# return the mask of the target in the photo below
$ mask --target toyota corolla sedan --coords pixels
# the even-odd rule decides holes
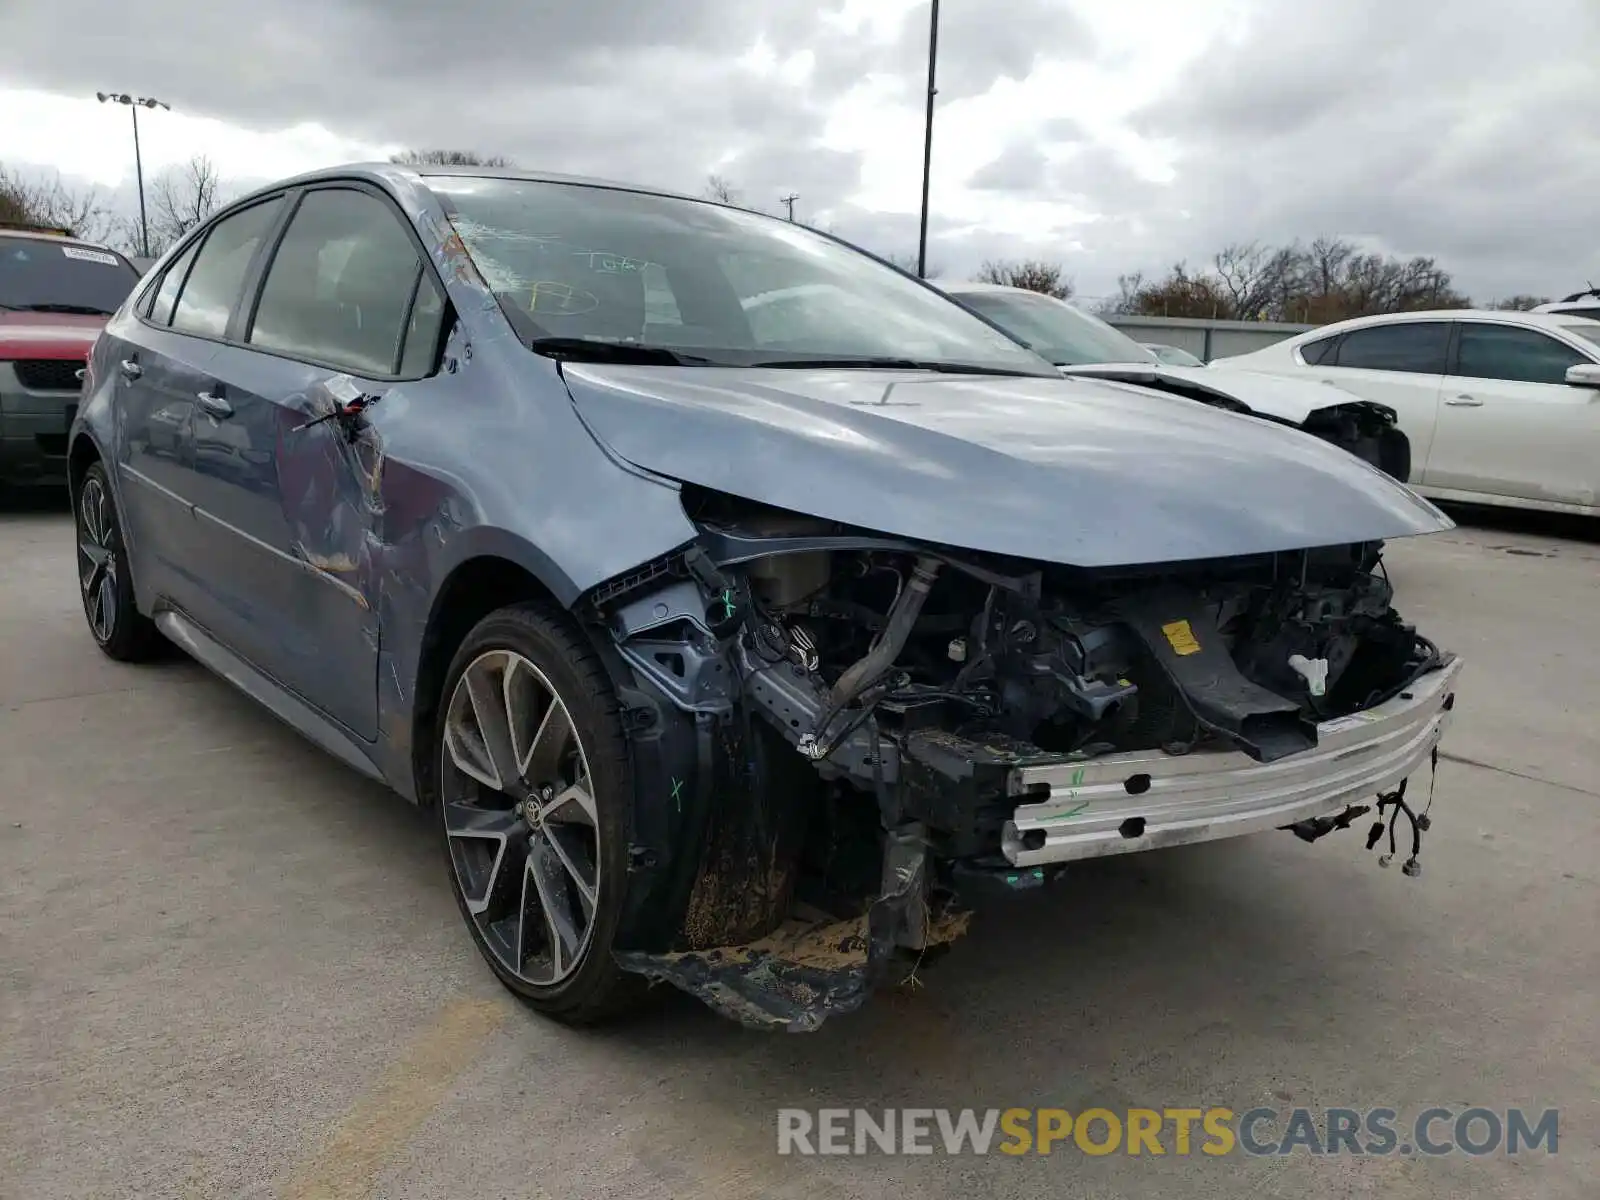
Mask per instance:
[[[755,1027],[810,1030],[966,932],[974,898],[1039,886],[1072,861],[1279,829],[1311,842],[1372,814],[1368,835],[1415,876],[1428,815],[1405,799],[1406,780],[1427,767],[1452,710],[1460,662],[1403,619],[1382,563],[1384,541],[1451,528],[1432,504],[1339,449],[1294,430],[1116,382],[1071,378],[932,288],[837,240],[781,220],[638,187],[499,171],[385,165],[325,170],[260,190],[217,213],[159,260],[95,343],[69,451],[80,582],[91,637],[112,658],[133,661],[173,643],[342,761],[437,815],[439,846],[467,930],[498,979],[546,1015],[595,1022],[662,980]]]

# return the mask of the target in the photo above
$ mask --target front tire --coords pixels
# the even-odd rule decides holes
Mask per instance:
[[[97,462],[88,467],[73,497],[80,593],[91,634],[102,651],[115,660],[127,662],[143,661],[157,656],[164,647],[164,640],[152,621],[137,610],[119,516],[104,467]]]
[[[496,610],[473,628],[454,655],[441,692],[434,758],[444,850],[457,903],[478,949],[503,984],[542,1013],[575,1025],[591,1023],[623,1009],[643,988],[617,966],[612,954],[627,887],[632,791],[627,743],[613,690],[597,654],[564,616],[535,603]]]

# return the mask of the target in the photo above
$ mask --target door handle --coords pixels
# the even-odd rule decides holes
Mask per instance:
[[[1446,406],[1457,407],[1483,407],[1483,401],[1467,394],[1461,394],[1445,401]]]
[[[130,359],[120,361],[119,370],[124,377],[130,380],[139,379],[142,375],[142,367],[135,361]]]
[[[198,392],[197,397],[206,413],[216,419],[222,419],[232,416],[234,410],[225,397],[211,392]]]

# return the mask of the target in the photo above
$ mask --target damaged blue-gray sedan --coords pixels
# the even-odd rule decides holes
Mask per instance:
[[[438,813],[439,839],[467,929],[497,977],[545,1014],[594,1022],[664,980],[753,1026],[809,1030],[964,933],[975,896],[1038,886],[1071,861],[1279,829],[1310,841],[1354,824],[1414,875],[1428,818],[1404,789],[1436,757],[1461,664],[1399,615],[1381,558],[1385,540],[1449,529],[1450,520],[1398,481],[1311,434],[1124,383],[1070,378],[927,285],[831,237],[760,214],[629,186],[514,172],[382,165],[303,175],[234,202],[168,251],[107,325],[90,358],[69,451],[81,592],[92,637],[114,659],[142,659],[173,642],[350,766]]]

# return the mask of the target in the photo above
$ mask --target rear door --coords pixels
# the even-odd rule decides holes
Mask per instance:
[[[1600,359],[1535,328],[1482,321],[1460,321],[1425,483],[1431,486],[1504,497],[1593,505],[1600,485],[1600,391],[1565,384],[1567,368]]]
[[[343,184],[305,190],[259,276],[259,289],[239,316],[234,342],[212,363],[212,408],[196,425],[195,458],[205,481],[197,527],[217,577],[231,582],[227,639],[237,652],[359,737],[376,737],[379,630],[372,547],[381,531],[383,447],[370,421],[382,419],[381,402],[370,418],[316,420],[357,396],[378,401],[401,380],[416,381],[432,373],[439,345],[444,296],[413,235],[391,203],[377,189]]]
[[[213,578],[199,546],[192,511],[201,491],[194,455],[194,424],[203,417],[199,396],[207,391],[230,317],[241,298],[245,279],[282,207],[282,196],[260,201],[220,219],[171,263],[141,310],[137,342],[130,341],[114,354],[118,403],[122,421],[119,457],[130,520],[154,591],[209,628],[220,619],[218,597],[227,587]]]
[[[1356,328],[1342,335],[1309,370],[1312,376],[1397,411],[1399,427],[1411,443],[1411,482],[1427,482],[1427,464],[1435,435],[1452,323],[1448,321],[1399,321]]]

